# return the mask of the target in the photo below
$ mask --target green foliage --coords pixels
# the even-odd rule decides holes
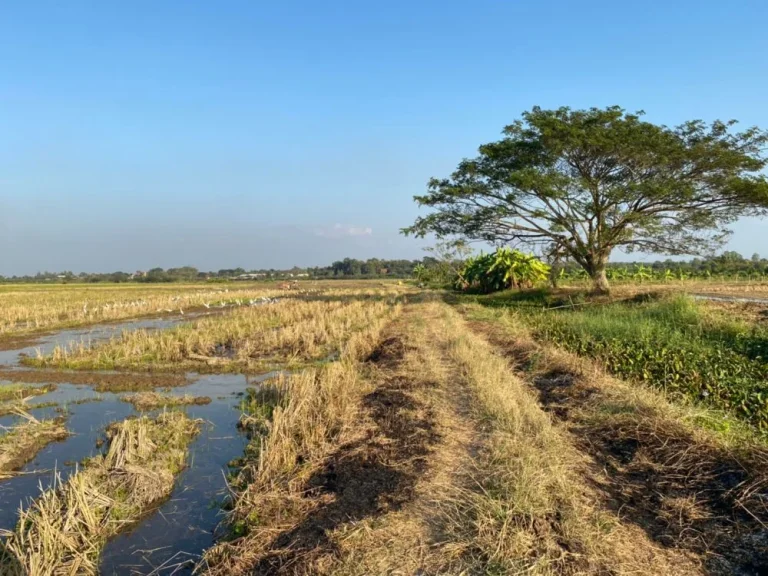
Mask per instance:
[[[750,259],[743,258],[738,252],[727,251],[719,255],[706,258],[696,258],[686,261],[666,260],[647,263],[621,263],[609,264],[606,269],[607,278],[613,282],[628,282],[636,284],[647,282],[662,282],[667,283],[710,280],[715,281],[768,281],[768,260],[754,253]],[[567,262],[558,272],[558,280],[563,283],[587,281],[589,277],[582,268]]]
[[[768,331],[760,327],[739,322],[714,321],[705,318],[696,304],[688,298],[679,298],[639,304],[622,304],[553,310],[522,308],[523,316],[537,337],[553,342],[575,353],[599,359],[613,373],[626,378],[640,381],[674,394],[683,396],[735,414],[762,429],[768,429]]]
[[[419,205],[436,209],[402,231],[407,234],[457,237],[494,242],[517,242],[542,246],[554,257],[567,257],[583,268],[601,291],[607,289],[606,266],[613,249],[673,254],[700,254],[721,244],[728,234],[727,225],[743,214],[764,213],[768,204],[768,178],[761,172],[768,162],[764,156],[768,133],[753,127],[738,133],[731,131],[735,122],[689,121],[673,129],[641,120],[642,113],[630,114],[616,106],[606,108],[541,110],[538,106],[504,129],[504,139],[481,146],[479,157],[462,161],[450,177],[430,180],[427,194],[415,198]]]
[[[471,289],[486,293],[498,291],[511,287],[524,287],[528,288],[547,279],[550,267],[533,256],[504,246],[489,254],[481,254],[467,259],[464,266],[460,271],[456,283],[457,287],[464,290]]]

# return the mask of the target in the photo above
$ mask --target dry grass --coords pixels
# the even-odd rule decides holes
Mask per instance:
[[[33,396],[44,395],[56,389],[56,385],[52,384],[38,387],[23,386],[20,384],[0,384],[0,416],[18,412],[27,409],[27,400]],[[37,404],[37,407],[56,405],[51,403]]]
[[[183,284],[63,285],[3,285],[0,289],[0,337],[16,337],[30,332],[121,320],[142,316],[200,309],[244,304],[251,299],[327,295],[332,297],[344,292],[375,289],[396,290],[399,285],[390,281],[355,281],[333,282],[314,281],[300,283],[296,290],[282,290],[276,283],[194,284]]]
[[[360,330],[388,313],[396,298],[396,291],[350,291],[318,300],[284,299],[273,305],[239,309],[223,316],[207,318],[169,330],[127,332],[112,341],[92,347],[84,344],[76,344],[69,348],[57,348],[50,356],[29,359],[28,363],[38,366],[49,366],[79,369],[149,369],[238,371],[277,363],[298,362],[322,359],[336,352],[351,333]]]
[[[206,396],[195,396],[189,395],[177,396],[159,393],[151,391],[144,391],[122,396],[121,400],[133,404],[136,409],[142,411],[147,411],[159,408],[187,405],[204,405],[211,403],[211,398]]]
[[[656,280],[652,281],[615,281],[611,282],[611,294],[618,297],[632,296],[638,293],[653,291],[658,292],[680,292],[762,298],[768,298],[768,279],[738,280],[710,280],[693,279],[684,281],[672,280],[665,282]],[[583,281],[569,281],[563,284],[563,290],[570,290],[590,291],[592,287],[591,280]]]
[[[28,386],[24,386],[18,383],[10,383],[8,384],[0,384],[0,401],[15,400],[19,400],[33,396],[43,395],[55,390],[56,386],[54,385],[41,386],[37,387]]]
[[[372,354],[372,341],[357,353],[322,369],[305,371],[277,384],[279,402],[257,422],[260,430],[251,457],[234,486],[237,495],[230,521],[237,538],[209,549],[198,571],[215,576],[226,574],[364,574],[385,573],[484,574],[695,574],[699,566],[683,552],[664,549],[609,507],[584,473],[589,464],[567,431],[561,430],[541,407],[535,394],[484,339],[472,333],[458,314],[443,303],[426,300],[406,305],[405,312],[389,325]],[[667,514],[695,512],[695,503],[681,499],[667,507]]]
[[[52,420],[38,420],[18,407],[13,411],[23,418],[23,422],[11,428],[5,430],[0,437],[0,479],[9,475],[29,461],[44,447],[51,442],[61,440],[69,436],[62,420],[58,419]]]
[[[380,332],[387,321],[387,316],[373,317],[365,328],[350,336],[341,349],[339,360],[319,368],[308,369],[270,384],[281,392],[276,397],[284,398],[279,405],[271,408],[270,420],[264,425],[264,433],[253,440],[249,458],[232,487],[235,493],[234,508],[229,520],[236,534],[245,532],[245,536],[218,545],[207,551],[199,570],[209,574],[224,575],[242,573],[254,564],[275,530],[306,512],[307,503],[303,501],[303,487],[309,477],[321,467],[325,457],[335,449],[340,438],[354,420],[357,403],[366,386],[359,369],[359,360],[367,356],[376,344]],[[399,307],[389,308],[395,314],[399,312]]]
[[[106,540],[134,521],[155,504],[170,494],[175,476],[185,465],[187,445],[198,432],[199,423],[178,412],[167,412],[152,420],[146,417],[126,420],[108,428],[109,448],[106,454],[92,459],[65,484],[60,484],[45,492],[26,510],[22,510],[16,530],[6,534],[0,552],[0,566],[2,573],[11,576],[48,576],[67,574],[98,574],[98,556]]]
[[[5,287],[0,293],[0,335],[15,335],[43,329],[53,329],[125,319],[144,315],[173,312],[210,305],[214,307],[220,303],[254,298],[279,296],[282,292],[269,285],[223,287],[208,285],[189,285],[173,284],[164,286],[153,285],[99,286],[70,285],[45,287],[26,285]]]
[[[625,525],[603,502],[581,473],[585,465],[584,458],[573,445],[568,434],[563,433],[542,410],[533,392],[512,372],[508,363],[482,338],[472,333],[455,312],[451,311],[445,317],[445,331],[451,335],[450,354],[477,396],[480,415],[488,420],[491,430],[486,449],[478,454],[476,470],[469,474],[476,486],[458,492],[451,506],[446,507],[452,541],[463,550],[457,568],[471,572],[515,574],[639,574],[643,573],[688,574],[695,572],[695,566],[684,554],[666,552],[632,526]]]

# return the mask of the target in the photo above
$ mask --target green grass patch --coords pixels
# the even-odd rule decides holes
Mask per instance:
[[[569,303],[563,303],[563,297],[543,291],[507,293],[476,299],[478,303],[493,308],[504,307],[515,311],[538,339],[552,342],[572,352],[600,360],[609,371],[621,377],[646,383],[674,395],[732,413],[764,430],[768,428],[768,330],[760,325],[715,314],[688,297],[638,298],[622,302],[576,302],[571,295]]]

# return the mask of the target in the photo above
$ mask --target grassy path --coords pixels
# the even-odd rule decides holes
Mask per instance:
[[[543,399],[529,375],[499,352],[524,360],[531,350],[511,349],[506,341],[490,338],[486,327],[468,323],[454,308],[427,295],[403,305],[403,312],[379,332],[369,332],[367,344],[338,363],[291,378],[281,405],[275,408],[243,488],[236,499],[232,519],[239,536],[210,550],[200,570],[209,574],[630,574],[703,574],[717,566],[713,552],[659,538],[640,517],[630,517],[610,499],[620,495],[609,490],[622,484],[602,477],[595,454],[587,450],[582,432],[568,426]]]

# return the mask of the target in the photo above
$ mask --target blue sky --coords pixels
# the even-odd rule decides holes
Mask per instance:
[[[224,2],[7,2],[0,9],[0,275],[31,273],[41,270],[105,271],[192,265],[205,269],[321,265],[345,257],[421,257],[424,243],[397,234],[420,213],[411,196],[423,192],[428,177],[448,175],[462,157],[474,155],[478,145],[498,138],[502,128],[534,105],[584,107],[618,104],[630,110],[644,109],[649,120],[673,125],[688,119],[738,118],[743,125],[768,126],[767,3],[763,1],[587,2],[556,1]],[[766,222],[740,221],[730,247],[750,256],[755,251],[768,255]]]

